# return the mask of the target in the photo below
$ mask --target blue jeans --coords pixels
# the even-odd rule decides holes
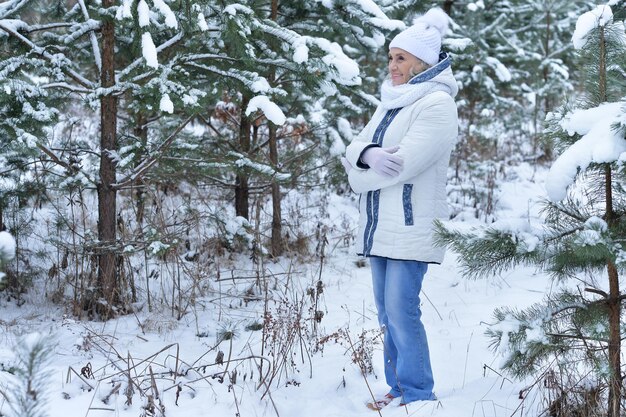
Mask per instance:
[[[378,312],[379,323],[384,329],[384,367],[386,382],[392,389],[388,392],[395,397],[402,397],[402,402],[407,403],[420,400],[434,400],[433,388],[434,384],[425,329],[421,321],[421,315],[419,295],[428,264],[422,262],[406,260],[397,260],[372,256],[370,260],[373,280],[374,297]]]

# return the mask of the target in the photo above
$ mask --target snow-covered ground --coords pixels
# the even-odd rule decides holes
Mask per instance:
[[[336,237],[330,236],[325,263],[320,274],[319,263],[295,264],[284,261],[266,265],[274,274],[270,291],[276,300],[266,304],[272,314],[275,349],[283,349],[291,358],[269,387],[259,383],[261,374],[272,370],[261,357],[271,358],[269,345],[261,349],[262,332],[247,327],[263,321],[264,295],[246,303],[239,297],[228,297],[228,281],[223,281],[178,321],[166,311],[142,311],[105,322],[76,321],[46,300],[37,290],[32,290],[21,307],[2,301],[0,363],[3,371],[14,365],[15,342],[20,335],[38,332],[56,344],[49,370],[46,414],[51,417],[164,415],[170,417],[208,416],[353,417],[379,414],[365,408],[366,401],[387,391],[382,370],[382,347],[371,290],[369,267]],[[414,403],[405,408],[393,403],[382,411],[382,416],[534,416],[541,401],[533,389],[524,403],[519,398],[520,391],[530,382],[511,381],[498,370],[502,358],[493,353],[484,334],[494,309],[502,305],[524,307],[541,299],[552,284],[545,275],[524,268],[491,279],[468,281],[460,275],[455,254],[449,251],[443,265],[430,267],[424,282],[422,298],[423,319],[428,333],[438,401]],[[528,200],[545,193],[533,170],[526,166],[516,168],[517,178],[502,185],[499,199],[502,216],[535,215],[537,207]],[[336,196],[329,204],[330,221],[339,223],[345,215],[357,222],[355,206]],[[363,378],[358,365],[352,361],[353,348],[361,345],[360,335],[364,334],[365,357],[370,353],[374,372]],[[0,387],[5,391],[13,379],[8,372],[0,372]],[[323,319],[314,326],[309,309],[323,311]],[[303,320],[295,323],[288,317],[301,306]],[[128,374],[133,381],[132,404],[127,403]],[[314,290],[320,276],[324,286],[322,294]],[[147,411],[148,395],[152,396],[156,408]],[[8,404],[2,400],[0,413],[9,413]],[[234,338],[220,341],[220,335],[233,332]],[[223,364],[215,364],[219,351],[223,351]],[[321,344],[310,342],[335,333]],[[241,270],[249,269],[248,260],[241,260]]]

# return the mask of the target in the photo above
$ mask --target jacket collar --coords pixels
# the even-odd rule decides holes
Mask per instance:
[[[389,79],[385,80],[381,87],[381,106],[385,109],[391,109],[404,107],[412,104],[426,95],[436,91],[443,91],[454,97],[459,90],[451,69],[451,58],[446,52],[440,55],[440,61],[435,65],[410,79],[407,83],[394,87]]]

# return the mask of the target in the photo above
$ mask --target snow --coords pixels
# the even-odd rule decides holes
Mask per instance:
[[[322,60],[328,65],[332,66],[337,70],[339,77],[338,81],[343,84],[348,85],[359,85],[361,81],[359,77],[360,70],[357,63],[345,55],[340,45],[335,42],[331,42],[325,39],[319,38],[313,38],[313,42],[328,54]]]
[[[604,232],[608,230],[608,226],[606,222],[602,219],[596,216],[592,216],[585,222],[585,226],[590,229],[596,230],[602,232]]]
[[[197,91],[191,91],[190,94],[184,94],[182,98],[183,103],[187,106],[194,106],[198,105],[199,96],[200,97],[201,97],[207,94],[206,93]]]
[[[593,246],[603,242],[602,236],[597,231],[593,230],[581,230],[576,233],[576,237],[577,243],[583,246]]]
[[[613,129],[613,124],[618,122],[622,116],[624,101],[615,103],[606,103],[594,108],[586,109],[578,109],[565,115],[561,123],[562,128],[571,136],[578,134],[583,136],[562,153],[553,164],[546,180],[546,188],[549,198],[553,201],[561,201],[566,197],[567,189],[574,181],[579,170],[585,170],[592,162],[599,163],[607,163],[616,161],[626,156],[626,141],[619,132]]]
[[[374,17],[368,19],[370,23],[371,23],[377,27],[389,31],[402,30],[406,28],[406,26],[402,21],[389,19],[387,16],[373,0],[351,0],[351,2],[357,5],[360,9]]]
[[[165,15],[165,23],[168,27],[176,29],[178,28],[178,23],[177,19],[175,15],[167,4],[162,0],[153,0],[155,6],[164,17]]]
[[[244,114],[249,115],[257,110],[261,110],[270,121],[277,125],[282,125],[286,122],[286,117],[280,108],[267,97],[268,96],[260,95],[252,98],[249,103]]]
[[[294,62],[301,64],[305,63],[309,58],[309,49],[308,45],[315,45],[327,53],[323,58],[324,63],[334,68],[337,72],[338,76],[337,81],[342,84],[347,85],[359,85],[361,82],[359,75],[360,71],[358,64],[344,53],[340,45],[335,42],[331,42],[326,39],[306,36],[296,37],[292,42],[292,46],[294,50],[293,58]]]
[[[158,63],[156,46],[154,45],[151,34],[148,32],[142,33],[142,54],[146,62],[147,66],[157,69],[158,67]]]
[[[198,26],[202,32],[207,31],[209,28],[204,15],[203,13],[198,13],[197,22],[198,22]]]
[[[236,16],[239,12],[246,14],[250,14],[248,15],[254,14],[254,11],[248,7],[241,4],[233,4],[226,6],[224,9],[224,13],[226,13],[232,16]]]
[[[252,228],[248,220],[241,216],[237,216],[225,222],[225,227],[226,231],[231,238],[235,236],[251,237],[247,231]]]
[[[510,72],[497,58],[491,57],[487,57],[485,61],[491,68],[495,71],[496,75],[500,81],[507,82],[511,81],[512,77]]]
[[[334,6],[334,0],[314,0],[322,3],[322,5],[330,9],[332,9]]]
[[[18,19],[0,19],[0,24],[5,27],[13,31],[18,32],[22,31],[28,28],[30,26],[25,22]],[[8,33],[3,30],[0,30],[0,37],[8,37]]]
[[[442,42],[443,47],[453,52],[457,52],[458,53],[462,52],[467,48],[473,44],[472,40],[468,38],[445,38]]]
[[[117,10],[116,15],[116,19],[118,20],[122,20],[126,18],[132,18],[132,8],[133,0],[122,0],[122,4],[121,5]]]
[[[327,133],[331,140],[332,144],[329,150],[330,155],[338,158],[342,156],[345,152],[346,146],[342,140],[341,135],[334,129],[330,128],[327,129]]]
[[[12,235],[7,232],[3,231],[0,234],[0,260],[4,260],[4,261],[13,259],[15,256],[16,246],[16,242]]]
[[[338,130],[342,137],[346,139],[347,141],[351,141],[353,137],[353,134],[352,129],[350,123],[347,119],[340,117],[337,121],[337,126]]]
[[[58,341],[50,367],[48,417],[100,414],[133,417],[144,414],[145,398],[136,392],[129,406],[122,390],[104,402],[116,383],[122,383],[128,357],[136,366],[132,376],[150,389],[149,363],[167,416],[180,417],[211,414],[216,416],[301,417],[361,417],[375,414],[363,407],[370,396],[385,393],[382,347],[372,292],[370,269],[354,253],[354,243],[344,238],[356,225],[358,210],[354,197],[330,195],[326,216],[302,211],[300,222],[327,222],[329,243],[322,271],[319,263],[283,258],[267,260],[260,270],[267,275],[272,298],[266,306],[276,319],[290,304],[281,300],[281,294],[304,294],[321,277],[325,286],[317,308],[325,314],[318,328],[320,337],[342,331],[349,334],[354,346],[365,333],[374,373],[363,376],[352,358],[352,350],[346,338],[328,339],[316,353],[309,348],[304,329],[291,365],[284,368],[280,383],[271,383],[269,394],[261,398],[266,387],[259,383],[259,361],[263,332],[248,330],[247,326],[265,320],[263,294],[250,294],[261,299],[240,304],[237,294],[250,288],[256,274],[247,255],[219,261],[220,276],[210,276],[192,285],[202,288],[189,312],[177,320],[166,306],[136,306],[136,312],[104,323],[70,319],[61,308],[48,303],[41,293],[29,292],[23,307],[0,300],[0,314],[8,325],[2,327],[4,343],[0,347],[0,362],[8,365],[17,334],[38,332]],[[395,402],[381,414],[386,417],[413,416],[417,417],[510,416],[520,404],[519,393],[530,381],[516,381],[502,375],[498,367],[507,351],[505,343],[494,355],[484,334],[494,309],[503,305],[522,308],[539,301],[550,288],[549,277],[521,267],[503,276],[481,281],[468,281],[460,275],[455,252],[449,251],[442,265],[429,265],[421,296],[423,317],[428,334],[438,401],[411,403],[406,410]],[[541,180],[528,181],[533,169],[529,166],[515,183],[502,184],[509,217],[528,213],[529,198],[541,190]],[[252,241],[253,228],[243,217],[223,217],[223,226],[227,235]],[[286,208],[318,202],[318,195],[309,196],[289,191],[284,197]],[[532,232],[527,224],[510,221],[501,223],[502,229]],[[540,342],[543,335],[538,322],[526,331],[527,339]],[[167,242],[155,241],[149,248],[156,256],[169,248]],[[218,350],[233,357],[230,367],[215,362]],[[520,329],[518,321],[510,320],[500,325],[506,333]],[[79,378],[76,373],[89,363],[95,378]],[[524,403],[524,409],[528,417],[539,415],[532,410],[542,404]],[[234,329],[235,338],[221,341],[219,334],[224,329]],[[239,372],[236,383],[228,379],[232,370]],[[154,278],[150,285],[156,287],[168,281]],[[589,225],[602,225],[598,218],[589,220]],[[0,385],[7,381],[6,373],[0,373]],[[241,158],[243,167],[254,162]],[[310,326],[310,320],[302,320],[302,326]],[[266,349],[263,358],[273,359]]]
[[[139,26],[144,27],[150,25],[150,11],[149,7],[145,1],[146,0],[140,0],[137,7],[138,17]]]
[[[373,0],[351,0],[352,3],[358,4],[361,9],[367,13],[382,19],[388,19],[386,15]]]
[[[259,76],[251,85],[251,87],[250,87],[252,91],[258,93],[262,93],[267,92],[271,90],[271,87],[268,81],[263,77]]]
[[[586,37],[594,28],[605,26],[613,20],[613,15],[611,7],[607,5],[599,5],[593,10],[585,13],[579,17],[576,24],[576,28],[572,37],[572,41],[576,49],[582,49],[586,43]]]
[[[164,243],[159,241],[154,241],[149,246],[147,250],[149,251],[147,252],[155,256],[165,252],[166,250],[170,248],[170,245]]]
[[[468,3],[467,6],[468,10],[472,11],[470,12],[475,12],[480,9],[484,9],[485,7],[484,3],[482,0],[478,0],[480,1]]]
[[[165,94],[164,93],[160,101],[159,107],[161,111],[172,114],[174,111],[174,107],[173,103],[170,98],[169,94]]]
[[[293,44],[294,51],[293,55],[293,59],[295,63],[301,64],[307,61],[308,57],[309,50],[306,44],[306,38],[303,37],[296,40]]]
[[[608,230],[608,226],[606,222],[602,219],[596,216],[591,216],[585,223],[585,229],[581,230],[576,233],[576,239],[578,243],[584,246],[593,246],[602,243],[606,243],[602,235],[602,233]]]

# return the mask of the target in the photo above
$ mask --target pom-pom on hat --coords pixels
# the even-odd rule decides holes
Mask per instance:
[[[438,63],[442,39],[448,29],[449,21],[448,15],[441,8],[432,8],[425,14],[416,18],[413,22],[413,26],[406,29],[394,37],[388,48],[400,48],[410,53],[431,66]]]

